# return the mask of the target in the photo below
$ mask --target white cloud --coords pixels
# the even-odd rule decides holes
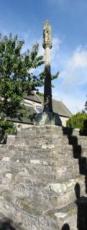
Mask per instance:
[[[55,70],[58,71],[59,61],[60,63],[60,46],[61,48],[62,40],[60,38],[56,37],[53,38],[53,42],[52,55],[52,60],[51,58],[52,62],[52,70],[53,68],[55,72]]]
[[[87,84],[87,49],[85,48],[79,47],[81,48],[76,49],[71,56],[70,56],[66,62],[65,66],[62,72],[61,73],[61,77],[63,81],[63,86],[66,88],[72,89],[71,88],[73,85],[75,88],[81,85]]]
[[[70,62],[73,62],[73,67],[75,68],[82,67],[80,68],[87,67],[87,49],[83,48],[82,49],[81,47],[77,49],[74,53],[72,57]]]
[[[55,98],[63,101],[68,107],[71,111],[75,113],[76,112],[81,111],[84,107],[85,102],[87,93],[86,88],[87,90],[87,52],[87,48],[85,47],[80,47],[73,51],[71,55],[69,57],[66,53],[66,61],[62,68],[63,70],[60,74],[60,76],[58,82],[53,91],[53,94]],[[63,60],[62,56],[59,57],[61,58],[63,62]]]

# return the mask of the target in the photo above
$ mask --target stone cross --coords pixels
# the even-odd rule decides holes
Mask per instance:
[[[46,112],[50,112],[54,111],[52,109],[52,94],[51,79],[51,54],[52,42],[51,27],[49,23],[47,22],[49,21],[47,21],[44,26],[43,31],[43,47],[45,51],[44,54],[45,71],[45,76],[44,91],[44,107],[43,111]]]
[[[61,125],[61,121],[58,114],[53,111],[52,104],[52,94],[51,77],[51,54],[52,42],[51,25],[47,22],[49,21],[47,21],[44,26],[43,31],[43,43],[44,53],[44,57],[45,71],[44,69],[45,74],[44,89],[44,105],[43,112],[36,115],[35,118],[35,124],[44,125]]]

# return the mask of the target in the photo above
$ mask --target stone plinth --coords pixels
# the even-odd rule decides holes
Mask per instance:
[[[35,124],[40,125],[53,125],[62,126],[62,124],[58,114],[53,112],[42,112],[44,113],[40,113],[36,115],[35,120]]]

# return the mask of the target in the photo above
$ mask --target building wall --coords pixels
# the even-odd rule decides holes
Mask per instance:
[[[38,113],[42,112],[42,104],[32,101],[25,99],[24,98],[24,102],[25,106],[32,107],[33,107],[36,112]]]

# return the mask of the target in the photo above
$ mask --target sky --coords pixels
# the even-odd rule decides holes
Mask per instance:
[[[54,74],[58,71],[60,72],[58,79],[54,81],[53,96],[56,99],[64,102],[65,105],[69,108],[72,113],[78,112],[84,109],[84,105],[86,100],[87,92],[87,0],[12,0],[0,0],[0,33],[5,36],[11,32],[13,35],[18,34],[19,38],[25,40],[25,45],[24,49],[27,50],[28,48],[31,49],[32,45],[37,42],[40,44],[39,53],[43,54],[42,44],[42,40],[43,26],[45,21],[48,20],[52,27],[53,47],[51,51],[51,65],[52,73]]]

